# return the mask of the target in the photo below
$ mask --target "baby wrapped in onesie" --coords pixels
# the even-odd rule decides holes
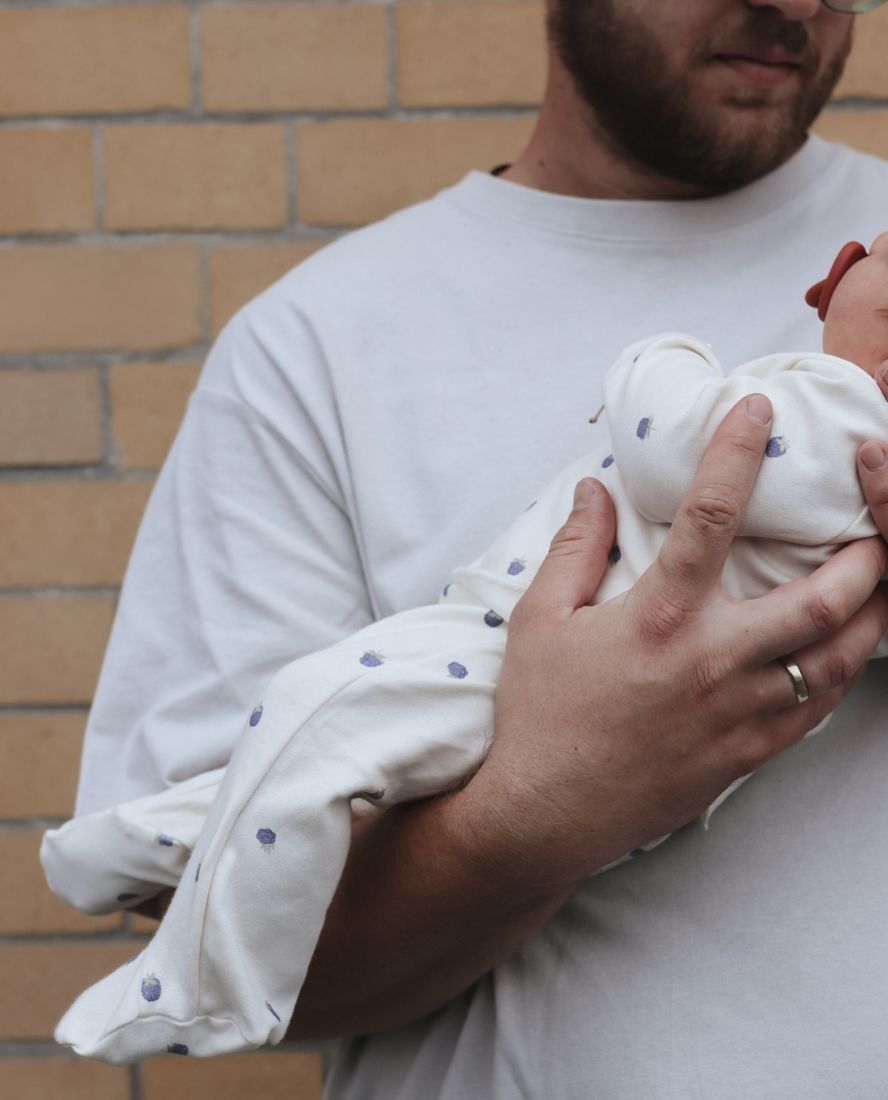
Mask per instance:
[[[665,334],[628,347],[608,372],[604,393],[612,444],[566,468],[502,537],[469,566],[456,570],[437,605],[404,612],[367,627],[339,644],[284,666],[257,700],[229,765],[152,796],[70,822],[45,836],[42,857],[51,887],[63,898],[86,912],[104,912],[138,903],[166,886],[177,886],[171,905],[145,951],[83,993],[58,1025],[56,1039],[82,1053],[120,1064],[167,1051],[204,1057],[282,1040],[347,855],[354,800],[385,806],[442,792],[476,769],[494,733],[494,692],[512,610],[545,556],[552,536],[570,510],[574,486],[582,476],[599,476],[615,500],[619,533],[595,602],[603,602],[630,587],[656,556],[715,428],[738,399],[755,391],[767,394],[774,406],[773,432],[753,495],[723,574],[726,589],[738,598],[752,598],[818,567],[843,543],[877,533],[856,480],[854,454],[865,439],[888,436],[888,407],[871,375],[888,354],[888,235],[882,235],[869,255],[860,245],[843,248],[828,278],[808,293],[823,319],[832,298],[841,308],[827,318],[823,344],[831,354],[776,354],[742,366],[727,378],[707,346],[684,334]]]

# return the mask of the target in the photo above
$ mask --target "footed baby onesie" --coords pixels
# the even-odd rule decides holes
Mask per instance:
[[[511,612],[544,558],[552,536],[570,511],[574,485],[585,475],[602,479],[617,505],[618,535],[596,603],[616,596],[631,585],[655,558],[686,493],[706,445],[723,416],[742,395],[764,391],[774,404],[774,428],[754,493],[724,572],[725,588],[738,598],[751,598],[811,571],[845,542],[876,533],[855,476],[855,452],[864,439],[888,435],[888,410],[873,379],[845,360],[820,354],[771,356],[746,365],[727,378],[706,345],[682,334],[668,334],[628,347],[610,370],[604,386],[612,446],[565,469],[503,536],[468,567],[456,570],[439,603],[385,618],[330,648],[285,665],[257,700],[229,765],[155,795],[77,819],[46,835],[41,855],[50,885],[64,900],[89,913],[128,906],[178,883],[170,908],[144,952],[81,994],[58,1025],[56,1040],[83,1054],[122,1064],[166,1051],[205,1057],[282,1040],[348,852],[352,803],[358,799],[383,807],[445,791],[477,766],[493,736],[494,692]]]

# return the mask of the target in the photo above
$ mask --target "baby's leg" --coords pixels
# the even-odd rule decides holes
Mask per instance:
[[[74,819],[44,835],[40,856],[49,886],[64,902],[85,913],[100,914],[134,906],[156,895],[162,888],[177,885],[223,779],[224,768],[198,775],[165,791]]]
[[[85,992],[65,1015],[56,1032],[58,1041],[83,1053],[115,1062],[131,1061],[165,1051],[209,1055],[281,1041],[349,849],[351,799],[361,796],[384,806],[437,793],[453,785],[477,766],[493,733],[493,692],[507,631],[479,606],[445,605],[404,613],[367,628],[338,646],[289,665],[273,679],[243,734],[169,909],[151,943],[140,956]]]

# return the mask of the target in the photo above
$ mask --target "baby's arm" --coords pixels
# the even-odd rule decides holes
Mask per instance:
[[[867,374],[846,361],[820,354],[777,354],[746,364],[727,377],[707,346],[683,334],[668,334],[626,349],[605,380],[605,405],[611,426],[614,455],[633,505],[649,520],[670,524],[683,500],[707,442],[727,411],[743,396],[759,391],[769,397],[774,408],[773,433],[740,534],[811,546],[839,542],[875,533],[855,474],[855,451],[867,438],[884,436],[888,427],[888,410],[877,386]]]

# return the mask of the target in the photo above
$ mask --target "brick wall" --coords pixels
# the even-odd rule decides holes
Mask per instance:
[[[83,3],[0,0],[0,968],[0,1097],[18,1100],[168,1100],[257,1096],[303,1100],[319,1096],[318,1059],[286,1049],[207,1062],[164,1058],[130,1071],[70,1060],[50,1043],[54,1021],[79,989],[131,953],[151,924],[136,917],[85,918],[68,911],[46,892],[36,860],[40,832],[70,815],[82,732],[131,539],[151,484],[211,340],[236,308],[305,255],[343,231],[434,192],[472,167],[486,168],[512,157],[529,133],[543,78],[542,7],[519,0],[459,2],[174,2]],[[862,20],[852,65],[819,131],[888,157],[888,12],[887,8]]]

